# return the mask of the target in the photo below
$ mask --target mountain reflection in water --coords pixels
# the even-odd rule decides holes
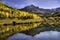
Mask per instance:
[[[27,35],[26,35],[22,33],[18,33],[13,35],[13,36],[8,37],[7,40],[60,40],[60,32],[54,31],[44,31],[46,32],[41,32],[41,33],[34,36],[34,37]]]

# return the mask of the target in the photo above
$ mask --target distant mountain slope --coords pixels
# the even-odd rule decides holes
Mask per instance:
[[[21,9],[22,10],[35,13],[41,13],[45,14],[46,13],[47,14],[52,12],[54,12],[49,9],[45,9],[37,7],[33,5],[29,5],[31,6],[27,6]]]
[[[50,15],[53,17],[60,17],[60,11],[56,12],[55,12]]]
[[[42,13],[45,15],[50,15],[51,13],[60,11],[60,6],[59,8],[49,9],[45,9],[37,7],[33,5],[29,5],[31,6],[27,6],[19,10],[30,12],[37,13],[41,14]]]

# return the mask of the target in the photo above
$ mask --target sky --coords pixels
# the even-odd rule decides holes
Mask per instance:
[[[24,7],[32,4],[39,7],[39,8],[43,8],[48,9],[60,7],[60,0],[0,0],[1,1],[10,6],[14,7],[15,8],[20,8],[18,9],[23,8],[24,8]]]
[[[45,31],[47,32],[42,32],[32,37],[33,36],[26,35],[22,33],[18,33],[11,36],[6,39],[9,40],[60,40],[60,32],[54,31]]]

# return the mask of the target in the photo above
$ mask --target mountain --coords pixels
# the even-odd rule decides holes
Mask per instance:
[[[31,6],[27,6],[19,10],[26,11],[35,13],[39,13],[48,14],[53,12],[53,10],[49,9],[45,9],[37,7],[33,5],[29,5]]]
[[[60,11],[60,7],[58,7],[57,9],[56,7],[56,12]]]
[[[41,14],[41,13],[45,15],[50,15],[51,13],[60,11],[60,7],[58,8],[50,9],[46,9],[40,8],[36,6],[32,5],[28,6],[27,6],[21,9],[18,9],[24,11],[31,12],[39,14]]]

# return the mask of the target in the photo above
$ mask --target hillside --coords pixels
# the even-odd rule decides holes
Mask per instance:
[[[31,29],[35,28],[42,23],[43,19],[39,16],[36,14],[22,11],[16,9],[6,5],[4,3],[0,2],[0,39],[3,39],[13,34],[18,33],[22,31],[30,30]],[[30,25],[30,26],[29,27],[29,25]]]
[[[8,6],[3,4],[3,3],[0,2],[0,15],[6,18],[11,17],[19,17],[26,16],[26,14],[28,18],[28,16],[32,17],[33,15],[33,19],[36,19],[37,16],[38,18],[40,17],[34,14],[29,14],[28,12],[20,11],[11,7]]]
[[[50,13],[54,12],[54,10],[48,9],[39,8],[39,7],[32,5],[28,5],[30,6],[27,6],[19,10],[30,12],[31,12],[39,14],[41,14],[41,13],[45,15],[50,15]]]
[[[28,5],[30,6],[27,6],[23,8],[19,9],[20,10],[24,11],[31,12],[38,14],[42,14],[41,13],[45,15],[46,16],[50,16],[51,13],[55,12],[59,12],[60,11],[60,7],[51,9],[47,9],[41,8],[38,7],[33,5]]]

